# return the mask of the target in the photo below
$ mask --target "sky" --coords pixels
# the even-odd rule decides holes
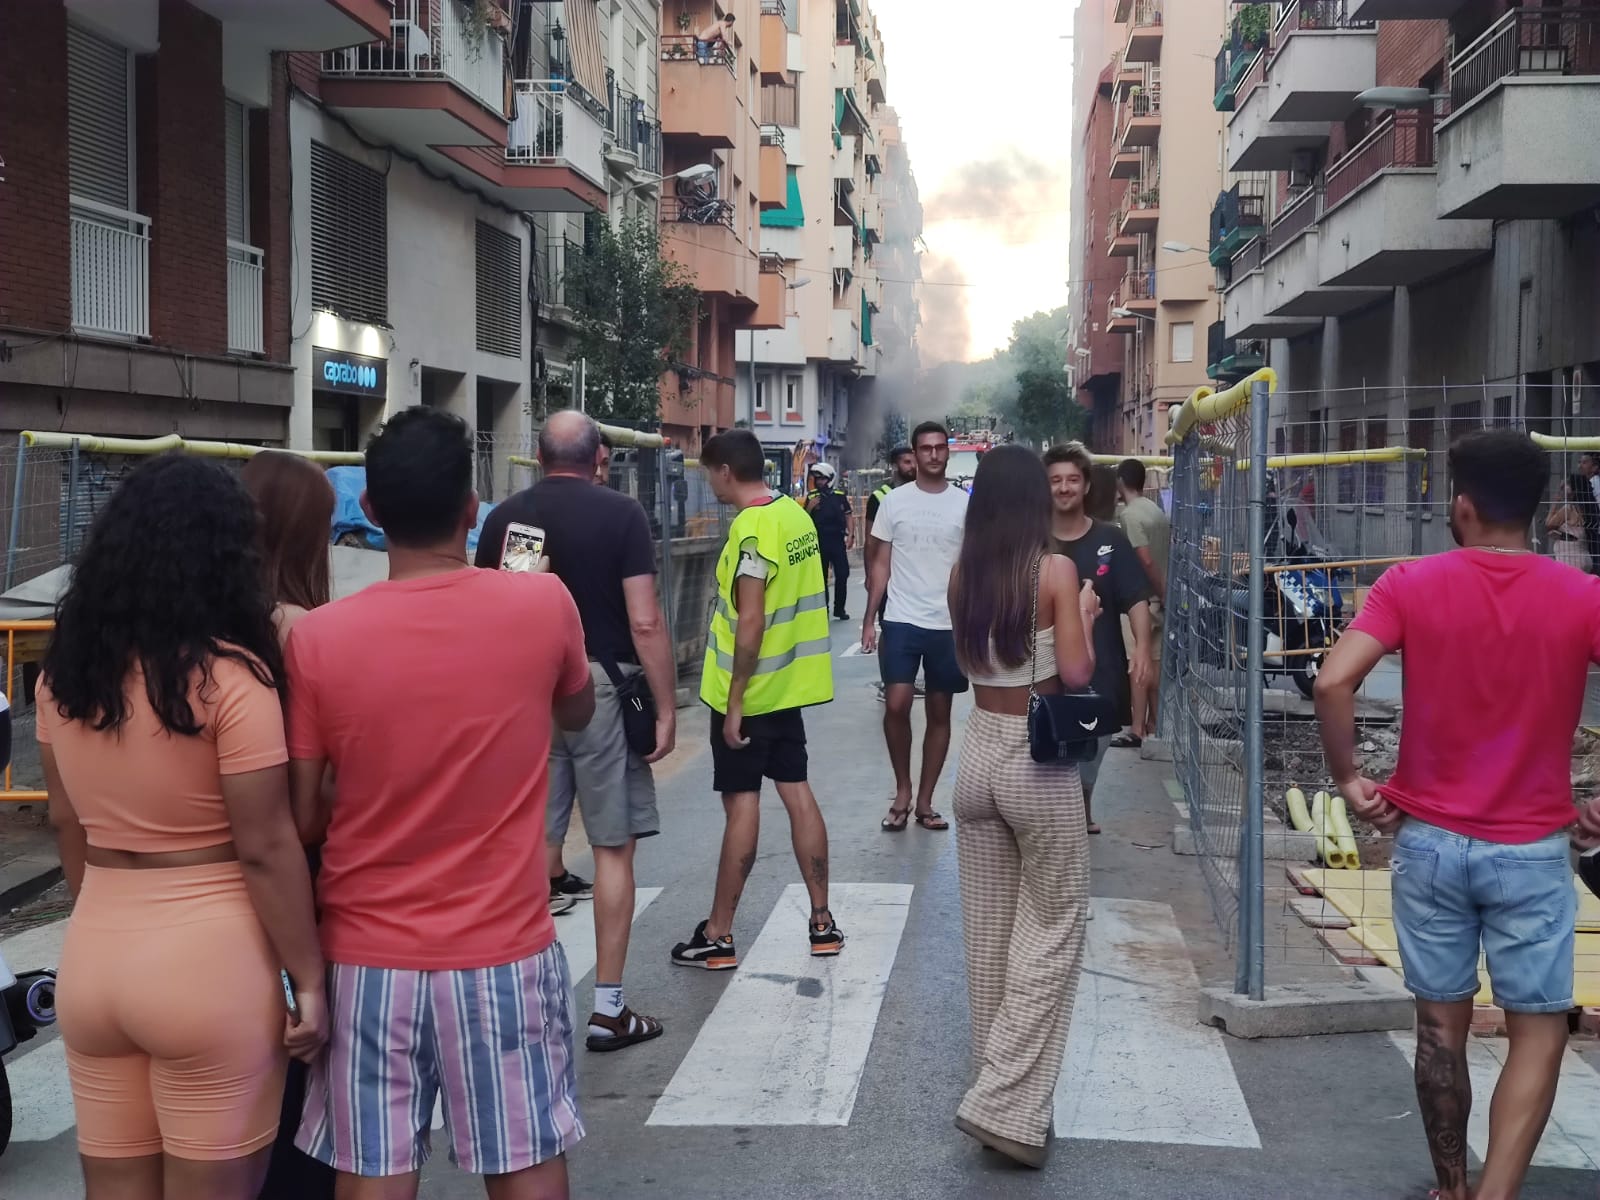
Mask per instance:
[[[1066,304],[1069,250],[1068,173],[1072,49],[1070,0],[1014,0],[988,11],[965,0],[868,0],[878,19],[887,62],[887,101],[898,110],[925,211],[922,306],[924,322],[919,338],[923,363],[979,360],[1007,344],[1013,322],[1034,312]]]

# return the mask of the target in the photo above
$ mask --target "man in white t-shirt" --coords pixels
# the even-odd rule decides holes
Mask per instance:
[[[945,479],[949,456],[948,430],[936,422],[919,425],[912,436],[918,471],[915,483],[895,489],[881,501],[871,532],[881,551],[870,559],[868,608],[862,635],[863,650],[878,652],[882,679],[886,687],[884,729],[896,787],[892,807],[880,827],[889,832],[902,832],[913,817],[923,829],[946,830],[949,824],[932,806],[934,791],[949,751],[953,697],[969,688],[956,657],[948,599],[949,580],[960,550],[969,495]],[[919,666],[924,672],[926,725],[920,779],[913,802],[911,775],[911,711]],[[873,618],[886,595],[887,603],[880,637]]]

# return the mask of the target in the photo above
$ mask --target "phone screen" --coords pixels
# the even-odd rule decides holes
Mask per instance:
[[[508,525],[502,552],[501,569],[508,572],[521,573],[535,571],[544,552],[545,533],[543,529],[529,525],[513,522]]]

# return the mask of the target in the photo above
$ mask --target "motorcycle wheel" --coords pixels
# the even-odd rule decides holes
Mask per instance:
[[[4,1154],[12,1135],[13,1122],[12,1097],[8,1078],[6,1073],[4,1061],[0,1059],[0,1155]]]
[[[1292,680],[1305,699],[1313,700],[1315,684],[1324,656],[1318,654],[1311,656],[1302,656],[1297,662],[1291,673]]]

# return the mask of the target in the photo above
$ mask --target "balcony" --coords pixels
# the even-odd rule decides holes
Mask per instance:
[[[853,227],[846,225],[835,225],[832,229],[830,245],[830,268],[835,271],[854,272],[856,265],[855,259],[857,242]]]
[[[1152,267],[1138,267],[1123,278],[1119,284],[1116,294],[1116,307],[1153,319],[1157,311],[1156,278]]]
[[[1207,377],[1220,384],[1231,384],[1265,366],[1266,344],[1263,340],[1227,337],[1225,321],[1213,322],[1208,331]]]
[[[1113,296],[1107,303],[1106,330],[1109,334],[1124,335],[1132,335],[1138,331],[1141,319],[1131,315],[1123,317],[1116,316],[1116,311],[1120,306],[1117,297]]]
[[[275,0],[270,6],[236,0],[191,0],[193,6],[224,24],[230,60],[236,47],[242,52],[236,61],[246,61],[248,54],[278,50],[325,51],[388,34],[393,10],[387,0]],[[136,7],[119,2],[117,8]],[[149,19],[153,23],[156,19],[153,7]]]
[[[765,253],[759,256],[758,303],[754,314],[745,324],[752,329],[785,329],[787,319],[787,304],[789,291],[785,260],[780,255]]]
[[[1119,53],[1116,60],[1113,82],[1113,95],[1120,101],[1137,88],[1142,88],[1148,83],[1147,68],[1144,64],[1127,62]]]
[[[1570,216],[1600,201],[1600,31],[1600,7],[1513,9],[1451,62],[1450,115],[1439,127],[1439,214],[1452,219],[1554,219]]]
[[[1160,97],[1158,93],[1140,92],[1131,96],[1128,103],[1122,107],[1122,122],[1117,141],[1121,151],[1125,152],[1132,148],[1155,146],[1159,142],[1161,127]]]
[[[1163,20],[1163,11],[1165,0],[1135,0],[1124,56],[1124,63],[1160,63],[1164,31]]]
[[[850,40],[840,40],[834,47],[832,74],[833,87],[837,91],[853,90],[857,83],[858,55],[855,41]]]
[[[1237,89],[1236,107],[1227,125],[1227,170],[1235,173],[1285,170],[1290,168],[1299,152],[1324,146],[1329,138],[1329,124],[1325,122],[1276,122],[1268,118],[1269,90],[1267,83],[1268,53],[1262,52],[1255,57]]]
[[[1113,19],[1115,24],[1126,24],[1132,12],[1134,0],[1116,0]]]
[[[1465,4],[1467,0],[1350,0],[1351,16],[1362,20],[1443,20],[1453,17]]]
[[[1229,262],[1246,243],[1264,234],[1266,230],[1266,198],[1263,184],[1250,185],[1258,190],[1246,190],[1245,184],[1235,184],[1229,191],[1220,194],[1211,214],[1209,249],[1209,260],[1214,267],[1220,267]]]
[[[228,351],[237,354],[260,354],[264,353],[262,288],[264,254],[262,249],[230,240],[227,245]]]
[[[1356,95],[1377,85],[1377,29],[1369,22],[1358,22],[1348,15],[1347,0],[1299,0],[1285,5],[1276,30],[1267,83],[1269,90],[1268,119],[1275,122],[1340,122],[1356,110]]]
[[[783,131],[778,125],[768,125],[761,128],[756,191],[761,211],[784,209],[788,201],[788,177],[787,154]]]
[[[734,212],[732,204],[724,200],[693,202],[674,196],[662,197],[660,219],[665,252],[685,265],[695,274],[695,286],[701,293],[752,304],[759,301],[756,255],[738,239],[734,229]]]
[[[673,364],[673,368],[664,374],[660,388],[662,425],[683,427],[704,426],[720,429],[732,428],[735,418],[735,381],[710,371],[684,364]]]
[[[1156,232],[1159,224],[1160,212],[1159,186],[1154,186],[1145,190],[1137,190],[1137,183],[1130,190],[1121,213],[1118,232],[1123,238]]]
[[[787,84],[790,80],[788,68],[788,31],[785,0],[761,0],[759,34],[759,56],[761,83],[766,84]]]
[[[1267,315],[1268,288],[1265,261],[1270,241],[1267,235],[1246,244],[1231,260],[1229,272],[1231,280],[1223,296],[1224,319],[1229,335],[1237,339],[1262,339],[1295,337],[1321,328],[1322,320],[1309,318],[1272,318]]]
[[[732,149],[739,143],[740,113],[734,51],[723,42],[712,44],[703,60],[699,56],[693,35],[666,35],[661,38],[659,78],[662,135],[690,137],[710,147]]]
[[[1492,251],[1492,224],[1488,221],[1445,221],[1438,217],[1432,112],[1404,110],[1385,116],[1373,133],[1327,169],[1319,246],[1320,280],[1324,285],[1412,286],[1469,262]]]
[[[1268,235],[1264,262],[1266,315],[1270,317],[1315,318],[1341,316],[1386,298],[1390,290],[1385,287],[1355,286],[1326,286],[1322,283],[1320,249],[1323,235],[1318,225],[1324,200],[1321,181],[1305,189],[1287,204],[1273,224]]]
[[[1131,179],[1141,175],[1143,168],[1143,158],[1138,149],[1126,151],[1116,151],[1113,155],[1110,173],[1112,179]]]
[[[860,358],[861,346],[858,322],[852,307],[830,309],[829,360],[836,363],[856,363]]]
[[[327,52],[322,57],[322,100],[330,109],[374,136],[412,152],[438,146],[504,146],[506,142],[504,43],[498,31],[472,28],[467,7],[458,0],[395,0],[389,39]]]
[[[131,338],[150,337],[149,274],[150,218],[73,196],[70,202],[70,233],[73,328],[81,332]]]
[[[604,152],[607,162],[624,171],[635,169],[658,176],[661,170],[661,147],[659,123],[650,117],[643,99],[617,88],[613,79],[608,89],[607,134]]]
[[[837,136],[837,148],[832,160],[831,176],[835,181],[844,185],[848,190],[854,190],[857,166],[858,139],[856,135],[840,132]]]
[[[1123,220],[1126,214],[1124,209],[1119,208],[1108,220],[1107,235],[1107,254],[1114,257],[1135,257],[1140,251],[1140,240],[1137,235],[1125,234],[1122,230]]]
[[[599,104],[564,80],[527,80],[516,83],[513,94],[513,115],[504,151],[483,147],[436,147],[437,151],[453,165],[471,173],[470,183],[507,207],[528,212],[565,212],[606,211],[607,202],[606,176],[608,115]]]

